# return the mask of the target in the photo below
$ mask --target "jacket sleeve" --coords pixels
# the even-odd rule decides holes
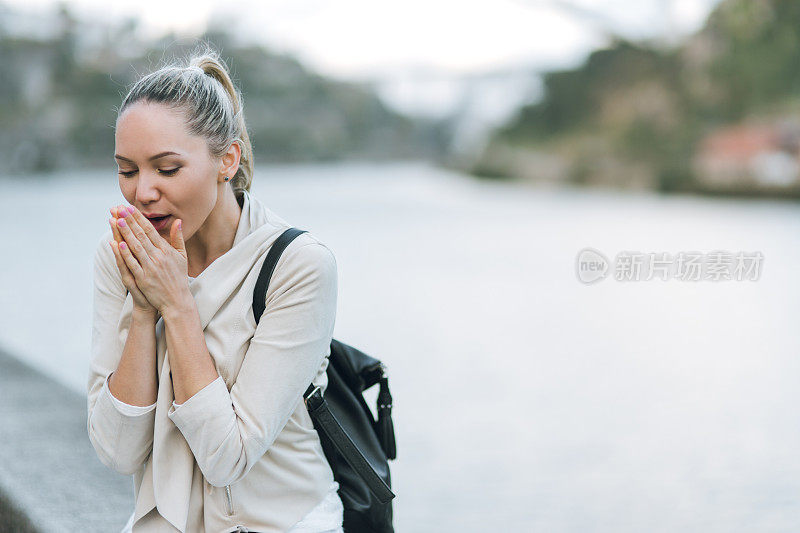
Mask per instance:
[[[113,238],[110,229],[100,240],[94,258],[94,280],[92,333],[90,369],[88,378],[87,421],[88,436],[101,462],[119,473],[130,475],[137,471],[144,463],[152,449],[155,415],[154,406],[141,407],[125,404],[111,395],[107,380],[119,364],[125,342],[119,338],[118,327],[121,312],[127,293],[118,271],[113,253],[107,242]]]
[[[168,415],[185,437],[207,481],[213,486],[222,487],[241,480],[268,450],[288,421],[330,350],[337,306],[337,268],[334,255],[323,243],[316,242],[300,244],[294,251],[287,247],[273,274],[263,313],[246,353],[236,381],[229,392],[221,375],[182,404],[171,406]]]

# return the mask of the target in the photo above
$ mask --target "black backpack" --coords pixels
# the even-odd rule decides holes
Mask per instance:
[[[307,408],[320,438],[323,451],[340,486],[338,493],[343,503],[344,513],[343,529],[347,533],[393,533],[391,500],[396,496],[390,489],[391,484],[388,460],[396,458],[396,443],[391,415],[392,401],[385,364],[340,341],[332,339],[327,370],[328,384],[324,395],[312,383],[304,393]],[[271,247],[263,264],[254,291],[253,310],[257,325],[265,308],[265,298],[270,279],[281,253],[295,237],[306,231],[290,227],[278,237]],[[380,382],[377,404],[378,420],[375,420],[364,399],[363,391]]]

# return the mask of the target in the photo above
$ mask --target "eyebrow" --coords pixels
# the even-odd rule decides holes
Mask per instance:
[[[166,151],[155,155],[149,158],[148,161],[152,161],[168,155],[182,155],[175,152],[170,151]],[[134,161],[115,153],[115,159],[119,159],[133,163]]]

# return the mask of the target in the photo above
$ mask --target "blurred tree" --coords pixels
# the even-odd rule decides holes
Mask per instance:
[[[114,126],[117,107],[135,79],[173,59],[187,56],[201,40],[211,43],[227,61],[233,78],[242,91],[248,127],[257,161],[293,161],[343,159],[424,158],[436,157],[443,151],[442,128],[436,123],[410,120],[387,109],[370,88],[354,83],[337,82],[314,74],[293,58],[273,53],[263,47],[239,42],[238,36],[230,33],[237,25],[215,21],[204,34],[186,39],[170,33],[152,41],[143,41],[138,34],[139,19],[128,18],[104,28],[97,25],[90,27],[74,17],[67,3],[59,3],[52,15],[56,31],[49,39],[21,38],[0,34],[0,68],[4,73],[4,83],[0,85],[0,152],[10,164],[3,167],[8,172],[45,171],[57,168],[113,165]]]
[[[646,43],[633,43],[617,37],[607,48],[592,52],[579,68],[544,74],[544,94],[539,101],[524,108],[495,134],[484,157],[499,173],[497,152],[511,153],[515,150],[546,151],[557,154],[566,162],[563,180],[584,183],[603,181],[623,185],[631,182],[626,174],[634,171],[643,173],[641,181],[661,190],[691,190],[698,187],[691,163],[699,141],[715,127],[750,116],[774,112],[800,101],[800,28],[796,23],[800,18],[800,2],[789,0],[724,0],[710,14],[704,28],[677,47],[667,49]],[[534,176],[538,173],[510,161],[505,173]],[[485,161],[478,161],[476,168],[485,168]],[[615,169],[609,177],[608,168]]]
[[[67,3],[62,1],[57,4],[59,26],[58,27],[58,33],[54,41],[54,50],[53,79],[56,84],[66,86],[72,81],[71,78],[77,67],[76,54],[77,43],[76,28],[78,23],[70,11]]]

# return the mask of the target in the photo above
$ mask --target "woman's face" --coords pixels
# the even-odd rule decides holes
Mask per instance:
[[[179,112],[161,104],[139,102],[126,109],[117,121],[115,136],[115,158],[119,167],[119,187],[126,200],[146,215],[169,215],[165,225],[159,229],[159,233],[168,239],[170,228],[175,219],[181,218],[184,239],[188,240],[203,224],[216,204],[220,163],[211,159],[205,140],[201,137],[191,135],[186,132],[184,118]],[[158,229],[157,221],[153,220],[153,224]]]

